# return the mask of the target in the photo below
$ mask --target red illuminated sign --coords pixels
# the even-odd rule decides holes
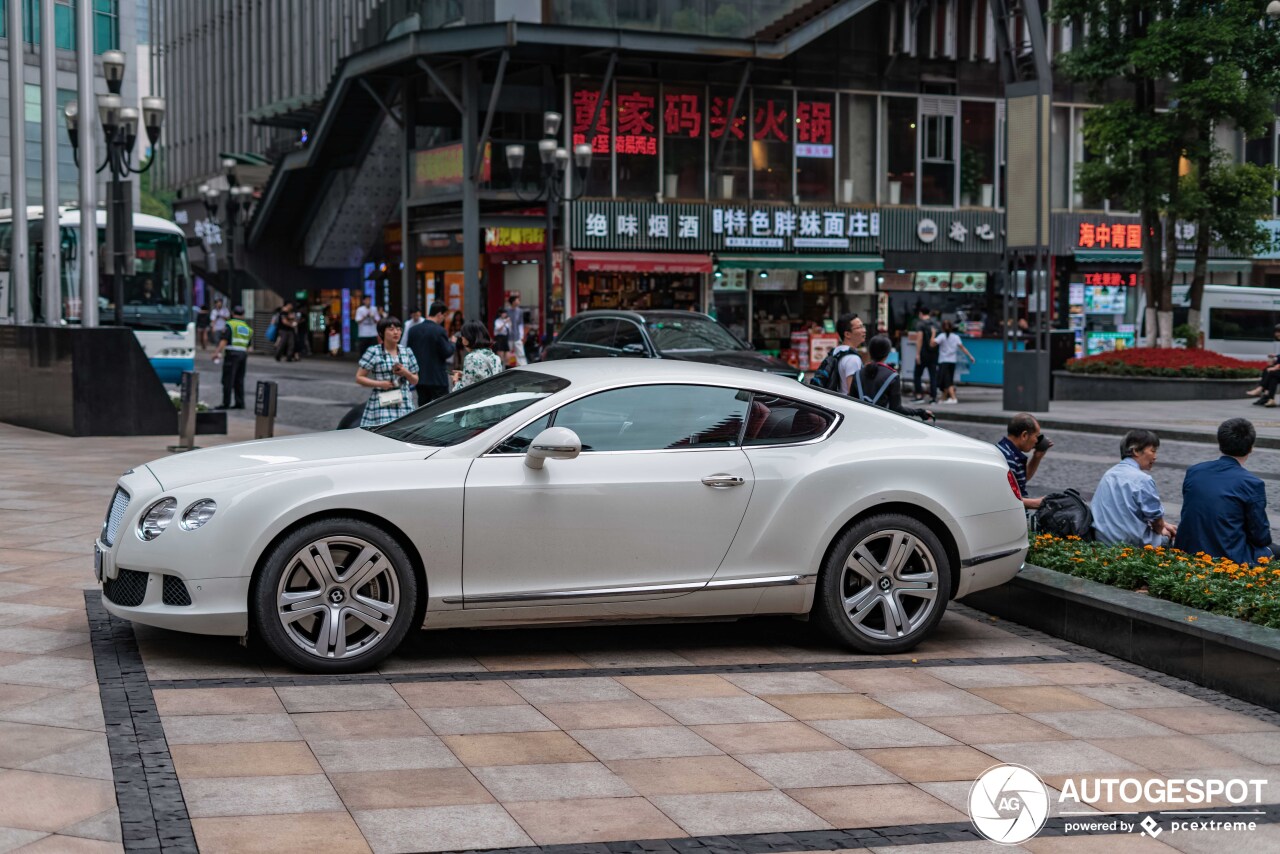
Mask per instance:
[[[702,127],[701,97],[697,94],[665,93],[664,125],[666,134],[674,136],[685,136],[696,138],[700,136]]]
[[[574,91],[572,100],[574,144],[586,143],[592,117],[599,99],[599,91],[587,89]],[[596,134],[592,142],[592,152],[598,154],[606,154],[610,152],[609,142],[610,138],[609,120],[610,102],[606,97],[600,110],[596,125]]]
[[[1132,287],[1137,286],[1140,280],[1139,274],[1134,273],[1104,272],[1084,273],[1084,284],[1092,286],[1123,286]]]
[[[655,106],[655,95],[633,92],[628,94],[619,93],[617,109],[617,139],[615,145],[618,153],[623,154],[657,155],[657,143],[653,118]]]
[[[1077,247],[1084,248],[1141,249],[1142,227],[1136,224],[1117,224],[1081,222],[1078,227]]]
[[[745,116],[739,115],[734,117],[731,124],[727,120],[730,98],[717,96],[711,98],[710,113],[708,117],[709,131],[711,139],[717,139],[723,136],[727,126],[732,136],[740,140],[745,137]],[[741,109],[742,102],[740,100],[736,106]]]
[[[763,140],[771,137],[779,141],[787,142],[790,138],[787,125],[788,115],[788,110],[784,109],[782,102],[769,99],[757,107],[754,119],[754,139]]]
[[[828,102],[816,102],[801,101],[796,105],[797,140],[802,143],[823,144],[831,144],[833,140],[832,105]]]

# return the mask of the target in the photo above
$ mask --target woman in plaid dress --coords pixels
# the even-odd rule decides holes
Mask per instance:
[[[378,323],[377,332],[379,343],[368,348],[361,357],[356,377],[357,384],[372,389],[359,426],[365,428],[388,423],[412,412],[415,407],[412,388],[418,381],[419,365],[412,351],[399,345],[403,332],[401,321],[396,318],[388,316]]]

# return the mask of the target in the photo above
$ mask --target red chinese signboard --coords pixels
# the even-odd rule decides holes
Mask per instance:
[[[1078,227],[1077,247],[1086,249],[1101,248],[1141,250],[1142,226],[1137,224],[1124,224],[1081,222]]]
[[[1092,286],[1122,286],[1133,287],[1138,285],[1140,280],[1139,274],[1134,273],[1106,272],[1084,273],[1084,284]]]
[[[615,145],[618,153],[623,154],[657,155],[657,143],[654,120],[655,103],[656,99],[654,95],[634,91],[629,93],[618,92],[617,101],[617,137]]]
[[[599,96],[599,90],[586,89],[574,91],[572,99],[573,131],[574,144],[586,143],[592,117],[595,112]],[[609,142],[610,138],[610,101],[606,97],[599,111],[596,124],[596,134],[592,142],[592,149],[594,154],[606,154],[610,152]]]
[[[798,143],[831,144],[833,140],[832,107],[831,102],[819,102],[801,101],[797,103],[796,116]]]
[[[753,139],[758,140],[773,140],[785,142],[790,141],[789,126],[789,103],[775,99],[766,99],[762,102],[757,102],[753,126]]]
[[[665,103],[663,120],[666,134],[670,136],[685,136],[695,139],[701,135],[702,125],[701,96],[695,93],[686,94],[667,92],[664,96]]]
[[[731,97],[723,97],[717,96],[711,98],[708,120],[709,134],[712,139],[718,139],[724,135],[727,127],[734,138],[741,140],[745,137],[745,125],[746,117],[741,115],[742,101],[737,102],[734,112],[738,113],[730,123],[728,119]]]

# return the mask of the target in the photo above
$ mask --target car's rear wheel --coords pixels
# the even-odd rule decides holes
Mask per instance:
[[[861,520],[845,531],[835,543],[821,571],[813,612],[816,621],[832,640],[865,653],[897,653],[909,651],[931,632],[943,615],[951,588],[951,569],[946,551],[936,535],[921,521],[901,514],[883,514]]]
[[[268,555],[253,592],[255,624],[268,648],[287,663],[309,672],[338,673],[368,669],[394,651],[406,635],[418,607],[418,581],[406,552],[384,530],[358,519],[330,519],[307,524],[283,540]]]

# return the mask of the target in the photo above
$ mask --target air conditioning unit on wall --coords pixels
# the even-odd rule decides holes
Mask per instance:
[[[876,271],[848,271],[844,274],[843,294],[870,294],[875,292],[876,280]]]

